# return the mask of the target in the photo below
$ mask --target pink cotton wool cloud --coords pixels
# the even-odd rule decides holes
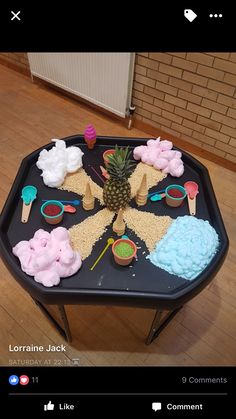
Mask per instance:
[[[133,154],[134,160],[140,160],[144,163],[154,167],[155,169],[162,170],[163,173],[168,174],[174,177],[180,177],[184,172],[184,165],[182,159],[182,153],[178,151],[172,150],[173,144],[171,141],[165,140],[161,141],[160,137],[155,140],[148,140],[146,146],[142,145],[134,148]]]
[[[47,287],[51,287],[60,283],[60,278],[68,277],[76,273],[80,269],[82,262],[80,254],[72,249],[69,239],[69,235],[67,229],[62,227],[55,228],[50,234],[42,229],[36,231],[33,238],[28,241],[20,241],[12,250],[14,255],[18,257],[20,261],[22,270],[29,275],[34,277],[35,281],[38,282]]]

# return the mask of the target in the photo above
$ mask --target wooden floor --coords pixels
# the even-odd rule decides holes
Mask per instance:
[[[214,280],[208,287],[182,309],[154,343],[147,347],[144,340],[154,314],[152,310],[110,307],[82,306],[68,306],[67,310],[74,339],[72,345],[67,345],[66,354],[40,353],[8,353],[8,345],[40,345],[65,343],[36,307],[28,295],[15,281],[2,263],[0,267],[0,365],[8,365],[14,362],[20,365],[71,365],[73,359],[79,359],[80,365],[235,365],[236,323],[236,225],[235,221],[236,211],[236,174],[203,159],[199,159],[208,167],[230,240],[230,247],[226,262]],[[145,133],[134,129],[130,131],[118,123],[48,89],[32,84],[31,80],[7,68],[0,66],[0,193],[1,209],[4,204],[22,158],[37,148],[49,142],[51,138],[58,138],[83,132],[86,125],[91,122],[95,125],[98,135],[137,136],[149,137]]]

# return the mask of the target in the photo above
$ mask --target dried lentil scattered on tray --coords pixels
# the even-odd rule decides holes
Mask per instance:
[[[91,191],[94,197],[96,197],[102,205],[104,204],[103,199],[103,189],[94,182],[93,181],[89,175],[88,176],[83,167],[76,172],[77,173],[67,174],[64,182],[60,188],[59,189],[65,190],[77,193],[79,195],[84,195],[87,182],[89,182],[91,187]]]
[[[138,163],[134,171],[130,177],[129,182],[131,186],[131,195],[133,198],[136,194],[139,188],[144,174],[148,175],[147,176],[147,185],[148,189],[156,185],[161,181],[167,176],[160,171],[153,168],[153,167],[141,162],[139,163]]]
[[[107,226],[111,224],[112,221],[115,214],[106,208],[104,208],[94,215],[87,218],[79,224],[75,225],[69,229],[69,233],[71,244],[74,250],[79,251],[81,256],[82,260],[86,259],[91,253],[94,245],[104,233]]]
[[[154,250],[156,243],[161,240],[166,233],[173,220],[168,216],[157,216],[152,213],[148,212],[141,211],[128,207],[124,212],[124,220],[128,228],[134,231],[138,237],[144,241],[149,251]]]

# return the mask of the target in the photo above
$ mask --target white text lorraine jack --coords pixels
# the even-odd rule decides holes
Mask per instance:
[[[49,345],[46,347],[45,347],[41,345],[32,345],[34,344],[29,345],[25,345],[21,346],[18,345],[12,346],[10,343],[9,348],[9,352],[53,352],[66,352],[66,346],[62,344],[60,345]]]

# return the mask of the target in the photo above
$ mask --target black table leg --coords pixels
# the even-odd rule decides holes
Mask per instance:
[[[163,313],[164,311],[157,310],[154,317],[149,333],[146,340],[146,345],[148,345],[152,343],[158,336],[161,332],[178,312],[182,307],[182,306],[172,311],[168,312],[168,314],[162,318]]]
[[[35,303],[40,309],[43,313],[51,322],[55,326],[57,330],[63,337],[66,341],[71,342],[72,340],[69,324],[64,305],[59,305],[57,306],[59,310],[60,315],[64,328],[61,327],[61,326],[42,303],[32,297]],[[157,310],[154,317],[149,333],[146,340],[146,345],[151,344],[158,336],[161,332],[168,324],[172,319],[179,311],[182,307],[182,306],[170,312],[165,316],[163,317],[164,311]]]
[[[64,305],[59,305],[57,306],[59,310],[60,315],[64,328],[61,327],[61,326],[42,303],[32,297],[32,298],[37,306],[39,307],[42,312],[51,322],[56,328],[57,330],[63,337],[66,341],[71,342],[72,340],[69,324]]]
[[[58,307],[60,314],[64,327],[65,332],[67,341],[70,342],[72,341],[72,337],[71,334],[68,320],[65,309],[64,305],[59,305]]]

